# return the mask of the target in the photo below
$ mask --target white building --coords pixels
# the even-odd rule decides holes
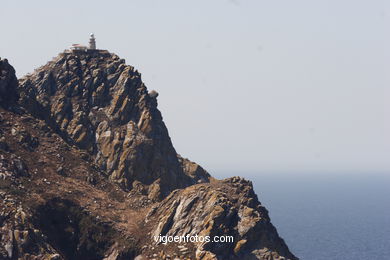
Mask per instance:
[[[96,50],[96,40],[93,33],[90,36],[89,42],[89,46],[88,47],[84,45],[78,44],[72,44],[72,46],[70,48],[71,51],[83,51],[92,50]]]
[[[90,35],[89,44],[89,49],[94,50],[96,50],[96,40],[93,33]]]
[[[69,48],[73,51],[86,51],[87,49],[87,47],[83,45],[79,44],[71,44],[73,45]]]

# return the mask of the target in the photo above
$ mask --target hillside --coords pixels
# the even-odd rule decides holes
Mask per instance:
[[[102,50],[84,52],[61,52],[56,58],[17,81],[13,67],[5,60],[0,60],[0,235],[0,259],[110,259],[297,259],[289,250],[271,222],[267,211],[258,200],[250,182],[238,177],[222,180],[215,180],[200,166],[176,153],[161,114],[157,107],[158,92],[148,90],[141,80],[141,74],[116,55]],[[153,239],[160,235],[189,235],[216,236],[229,235],[235,239],[229,243],[198,242],[182,244],[178,243],[160,244]]]

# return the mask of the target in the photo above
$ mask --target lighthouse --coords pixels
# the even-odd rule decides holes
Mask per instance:
[[[89,49],[92,50],[96,50],[96,40],[93,33],[90,35],[89,44]]]

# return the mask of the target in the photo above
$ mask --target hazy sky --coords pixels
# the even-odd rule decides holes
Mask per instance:
[[[383,1],[339,0],[315,1],[310,0],[246,1],[242,0],[146,1],[16,1],[2,0],[0,6],[1,31],[0,57],[8,58],[20,76],[43,64],[73,43],[87,43],[90,32],[95,32],[98,47],[114,52],[140,71],[147,86],[160,92],[159,105],[177,152],[199,163],[211,172],[227,172],[292,173],[296,172],[365,173],[379,172],[390,173],[390,57],[389,22],[390,8]]]

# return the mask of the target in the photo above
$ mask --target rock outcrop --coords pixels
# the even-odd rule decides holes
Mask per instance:
[[[17,100],[18,99],[17,88],[16,88],[18,83],[15,75],[15,71],[13,67],[9,64],[7,59],[2,60],[0,57],[0,105],[6,108],[14,104]]]
[[[278,235],[277,231],[271,223],[267,211],[259,202],[250,182],[238,177],[234,177],[220,181],[215,180],[210,183],[194,185],[185,189],[172,192],[166,199],[152,208],[147,215],[146,223],[153,223],[151,233],[151,239],[161,236],[195,236],[209,237],[210,241],[200,241],[193,243],[194,258],[201,259],[295,259],[284,242]],[[215,237],[219,239],[227,236],[233,239],[228,242],[214,242]],[[164,248],[163,244],[160,248],[156,242],[157,250]]]
[[[106,172],[111,180],[118,183],[125,189],[132,189],[134,183],[140,182],[146,185],[151,199],[160,199],[168,195],[172,190],[189,186],[198,182],[208,182],[209,174],[199,166],[191,167],[192,163],[179,157],[173,147],[166,127],[162,120],[161,114],[157,108],[157,93],[152,90],[150,94],[141,80],[141,75],[131,66],[126,65],[124,60],[106,51],[95,51],[86,53],[63,53],[53,60],[30,75],[20,80],[20,86],[21,104],[32,114],[45,120],[52,128],[57,130],[68,142],[77,146],[81,149],[88,151],[102,171]]]
[[[13,69],[6,60],[1,60],[0,96],[0,259],[36,260],[41,259],[62,260],[180,259],[297,259],[291,252],[270,221],[267,210],[260,204],[250,182],[238,177],[222,180],[215,180],[199,165],[178,155],[172,145],[169,135],[157,106],[157,91],[147,91],[139,73],[117,56],[106,51],[64,52],[55,59],[19,81],[19,87]],[[188,236],[229,236],[233,240],[225,243],[211,241],[163,244],[156,242],[155,236]]]

